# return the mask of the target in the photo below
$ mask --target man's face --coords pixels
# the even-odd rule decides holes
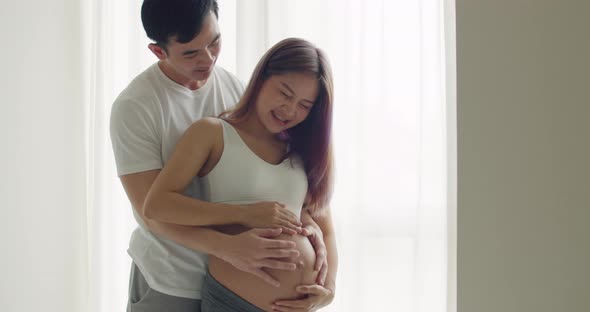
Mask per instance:
[[[221,40],[219,28],[217,20],[213,12],[210,12],[204,20],[201,30],[198,35],[189,42],[185,43],[180,43],[173,38],[170,39],[167,47],[166,58],[162,60],[166,65],[168,72],[172,79],[181,84],[184,84],[196,81],[206,81],[210,75],[217,60],[221,46]]]

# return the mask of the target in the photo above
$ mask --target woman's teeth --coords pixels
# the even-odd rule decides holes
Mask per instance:
[[[277,113],[272,112],[273,116],[282,122],[285,123],[287,122],[287,120],[280,117],[276,114]]]

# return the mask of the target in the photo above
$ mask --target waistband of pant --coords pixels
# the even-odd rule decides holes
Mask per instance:
[[[207,272],[204,281],[202,296],[202,300],[212,300],[217,304],[228,308],[228,311],[245,312],[264,312],[264,311],[245,300],[224,286]]]

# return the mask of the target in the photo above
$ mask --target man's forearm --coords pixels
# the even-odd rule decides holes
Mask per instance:
[[[227,235],[203,227],[202,228],[184,225],[178,225],[149,219],[144,214],[144,206],[147,194],[159,174],[160,170],[152,170],[148,171],[121,176],[121,181],[136,215],[140,217],[144,224],[149,230],[162,237],[173,241],[187,248],[210,254],[216,255],[218,250],[223,250],[227,241]]]
[[[223,250],[223,245],[228,235],[205,227],[177,225],[153,221],[147,221],[147,225],[150,230],[156,234],[165,238],[173,241],[187,248],[209,254],[217,256],[219,255],[219,250]]]

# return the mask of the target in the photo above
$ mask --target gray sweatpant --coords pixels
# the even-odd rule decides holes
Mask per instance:
[[[202,291],[202,299],[201,312],[264,312],[264,311],[246,301],[230,290],[221,284],[207,272],[207,274],[204,279]]]
[[[127,312],[160,312],[164,311],[185,312],[200,312],[201,300],[179,297],[164,294],[149,287],[143,275],[136,265],[133,263],[131,269],[129,287],[129,296],[127,308]]]

